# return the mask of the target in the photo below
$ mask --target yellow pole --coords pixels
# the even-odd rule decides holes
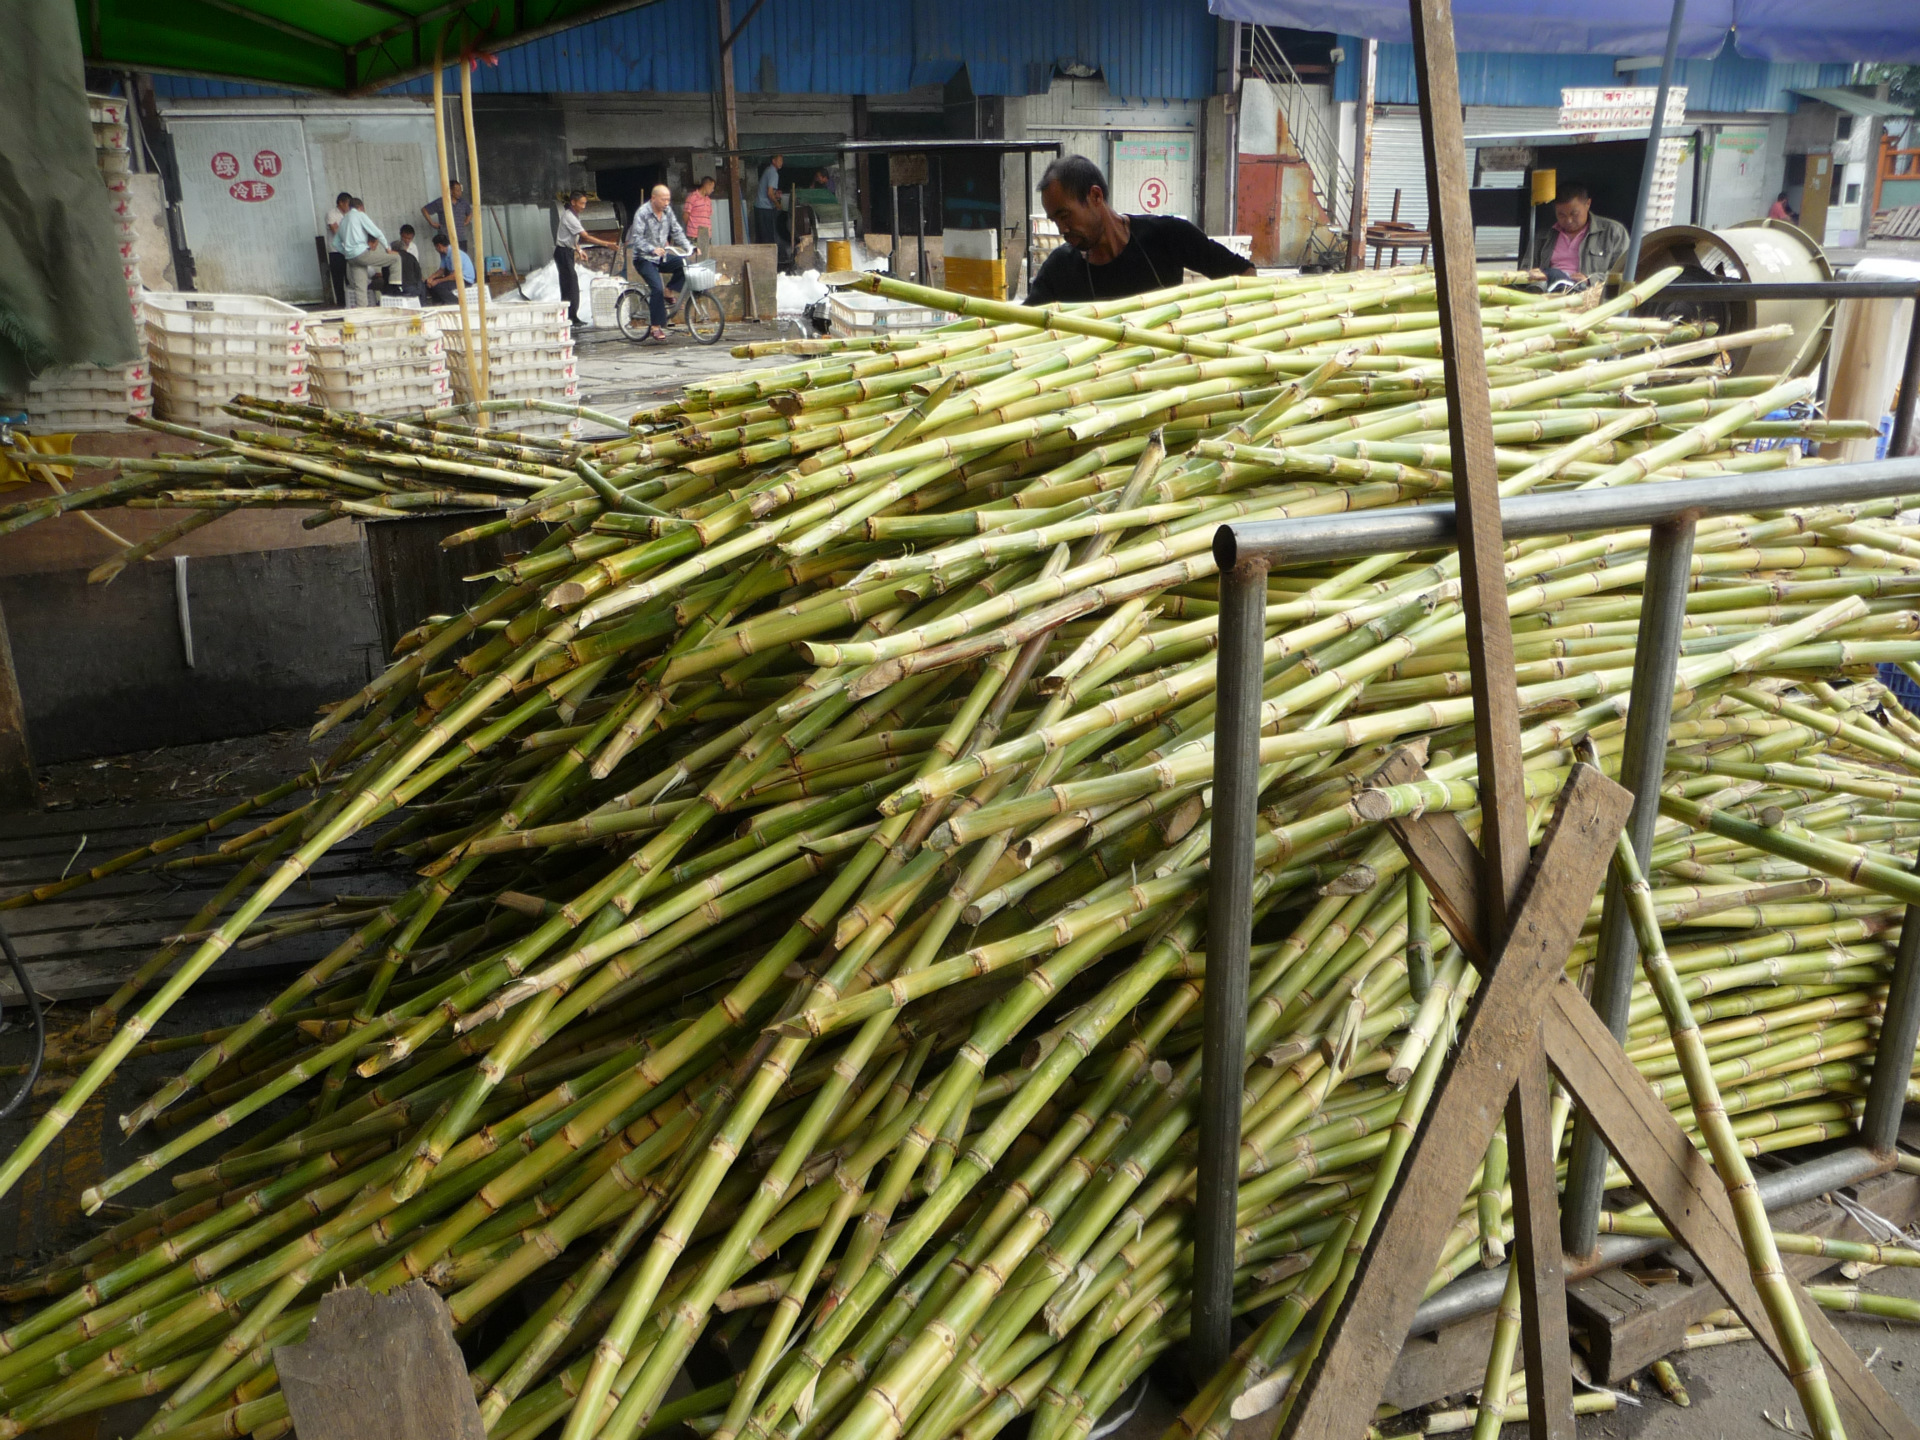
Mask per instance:
[[[482,198],[472,106],[471,65],[463,60],[460,71],[462,112],[468,159],[468,187],[471,193],[477,283],[476,296],[480,332],[479,351],[479,399],[490,399],[490,356],[487,317],[488,286],[486,277]]]
[[[433,77],[433,101],[435,113],[436,152],[443,208],[442,221],[447,230],[464,344],[466,367],[472,396],[477,400],[484,398],[480,382],[460,257],[459,239],[451,208],[449,169],[444,122],[444,87],[442,42],[436,42]],[[476,423],[483,429],[486,425],[486,411],[477,411]]]

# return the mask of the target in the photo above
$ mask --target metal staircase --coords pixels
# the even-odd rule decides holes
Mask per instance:
[[[1306,164],[1312,178],[1313,192],[1334,229],[1343,223],[1352,183],[1351,169],[1340,152],[1337,134],[1330,134],[1317,107],[1306,103],[1304,83],[1269,27],[1255,24],[1242,25],[1240,66],[1242,74],[1259,78],[1279,91],[1288,133],[1287,144]],[[1288,103],[1289,89],[1298,103]],[[1326,168],[1331,156],[1331,174]]]

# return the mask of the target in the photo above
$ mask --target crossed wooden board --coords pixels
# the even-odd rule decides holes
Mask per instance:
[[[1476,1168],[1505,1110],[1515,1195],[1515,1262],[1520,1268],[1530,1434],[1572,1440],[1571,1381],[1549,1106],[1549,1067],[1570,1093],[1646,1199],[1784,1370],[1785,1356],[1755,1288],[1730,1203],[1720,1180],[1565,973],[1566,960],[1601,884],[1633,797],[1590,765],[1577,764],[1532,858],[1497,958],[1477,942],[1481,856],[1454,814],[1438,813],[1387,822],[1413,867],[1427,881],[1436,911],[1483,977],[1459,1031],[1457,1052],[1436,1090],[1350,1289],[1277,1440],[1353,1440],[1365,1432]],[[1797,1283],[1794,1290],[1851,1440],[1920,1440],[1920,1427],[1902,1411]],[[1417,760],[1403,750],[1377,772],[1373,783],[1392,785],[1424,777]]]

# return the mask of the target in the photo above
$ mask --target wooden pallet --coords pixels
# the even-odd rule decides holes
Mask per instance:
[[[1878,214],[1874,217],[1870,233],[1872,238],[1920,239],[1920,203],[1898,207]]]
[[[236,872],[231,865],[169,871],[146,866],[110,876],[47,903],[1,912],[0,918],[27,967],[37,993],[50,1001],[109,995],[168,939],[178,934]],[[232,800],[198,801],[0,816],[0,899],[98,864],[227,809]],[[269,914],[312,908],[338,895],[395,894],[411,880],[404,865],[372,851],[373,837],[363,832],[339,844],[272,905]],[[344,930],[312,931],[229,952],[208,973],[212,981],[251,978],[303,968],[341,940]],[[170,851],[166,859],[206,853],[269,817],[264,813],[244,819],[220,834]],[[0,1007],[18,1004],[23,998],[9,968],[0,965]]]

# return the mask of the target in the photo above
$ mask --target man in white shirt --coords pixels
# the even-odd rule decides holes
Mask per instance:
[[[333,302],[339,308],[347,304],[347,274],[345,260],[340,241],[339,228],[347,213],[351,210],[352,194],[343,191],[337,196],[335,209],[329,212],[326,218],[328,234],[328,263]]]
[[[349,305],[357,307],[368,306],[368,271],[377,269],[385,275],[397,258],[389,248],[385,235],[360,206],[355,203],[343,215],[336,232],[346,264]]]

